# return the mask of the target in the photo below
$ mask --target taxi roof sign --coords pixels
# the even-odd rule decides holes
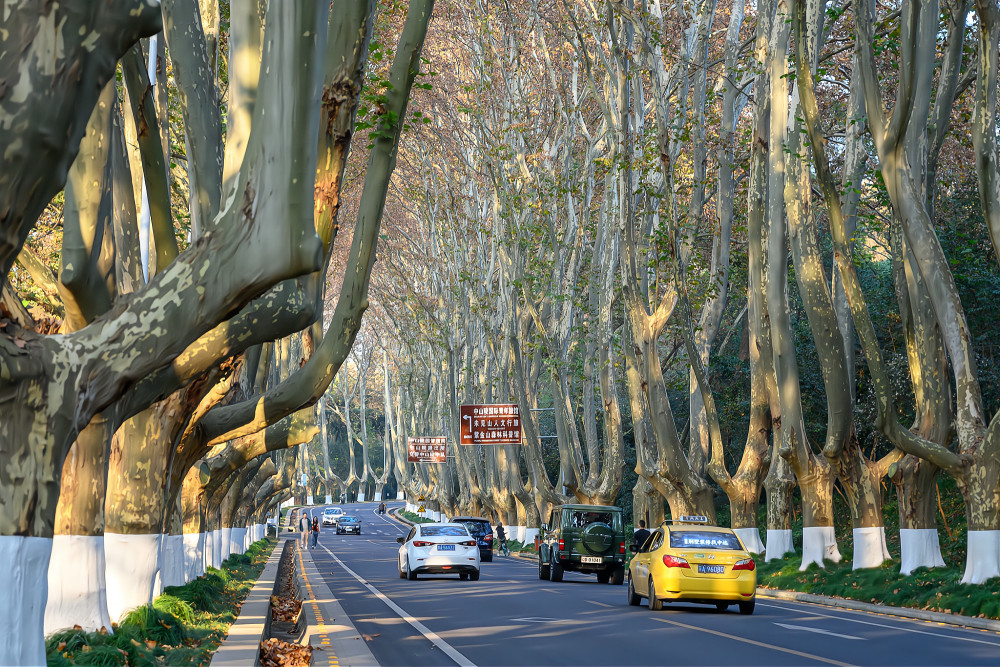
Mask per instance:
[[[709,522],[708,517],[703,515],[683,515],[677,518],[665,520],[661,525],[672,523],[695,523],[708,524]]]

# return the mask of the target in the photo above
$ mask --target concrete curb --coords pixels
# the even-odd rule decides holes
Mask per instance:
[[[890,615],[905,618],[983,630],[1000,633],[1000,621],[948,613],[891,606],[786,590],[757,588],[757,597],[825,605],[851,610]]]
[[[226,638],[213,655],[210,663],[211,667],[243,667],[259,664],[260,645],[270,620],[270,597],[273,591],[279,563],[284,544],[280,539],[274,547],[264,568],[241,607],[238,618],[230,628]]]

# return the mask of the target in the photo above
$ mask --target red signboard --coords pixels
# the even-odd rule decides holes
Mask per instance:
[[[492,405],[462,405],[460,409],[461,420],[460,429],[460,445],[482,444],[487,445],[521,444],[522,440],[522,432],[518,406],[514,404],[496,404]]]
[[[407,437],[408,458],[408,462],[429,462],[442,463],[446,461],[446,437]]]

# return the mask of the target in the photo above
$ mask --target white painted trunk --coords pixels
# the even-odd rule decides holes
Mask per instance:
[[[818,564],[822,569],[825,559],[835,563],[840,562],[841,558],[837,544],[833,526],[803,527],[803,544],[802,561],[799,568],[801,572],[813,563]]]
[[[314,502],[312,494],[307,496],[306,504],[309,505],[313,505]]]
[[[239,528],[235,527],[230,529],[230,543],[230,552],[236,554],[242,554],[245,550],[243,545],[248,528]]]
[[[961,583],[980,584],[991,578],[1000,576],[1000,530],[968,530],[966,569]]]
[[[884,526],[874,527],[854,528],[853,533],[854,554],[853,561],[853,570],[879,567],[884,562],[891,559],[886,542]]]
[[[365,495],[364,491],[359,491],[357,498],[357,502],[361,503],[365,502]]]
[[[325,498],[324,503],[328,505],[332,504],[333,500],[331,495],[326,495]]]
[[[523,542],[525,527],[523,526],[512,526],[508,528],[508,537],[513,540]]]
[[[765,561],[783,558],[784,554],[795,553],[791,529],[767,529],[766,534]]]
[[[373,502],[381,502],[382,500],[382,494],[381,490],[377,490],[374,495],[373,500]]]
[[[201,576],[204,572],[205,559],[204,555],[206,543],[206,533],[202,532],[197,534],[186,533],[183,535],[185,575],[185,579],[189,582]]]
[[[733,529],[744,545],[747,551],[756,554],[764,553],[764,545],[760,538],[759,528],[754,527],[740,528]]]
[[[162,535],[158,534],[132,535],[105,533],[107,597],[109,614],[112,620],[118,622],[130,610],[150,603],[162,590],[159,568],[159,559]]]
[[[161,578],[164,587],[171,586],[179,586],[186,583],[184,549],[184,535],[164,535],[161,545],[160,560]]]
[[[520,541],[524,544],[533,544],[535,537],[539,535],[539,529],[535,528],[524,528],[524,538]]]
[[[900,529],[900,559],[901,565],[900,574],[908,575],[920,567],[945,567],[941,553],[938,532],[936,528],[928,529]]]
[[[289,498],[284,501],[283,501],[279,504],[279,508],[283,508],[291,506],[294,502],[294,498]]]
[[[0,589],[0,626],[3,630],[3,637],[0,641],[0,665],[46,665],[44,640],[44,614],[47,597],[47,573],[52,547],[52,538],[13,536],[0,536],[0,564],[6,572],[4,584]]]
[[[398,490],[396,500],[401,501],[405,500],[405,496],[404,492]]]
[[[221,567],[221,563],[227,560],[231,552],[232,527],[223,527],[220,531],[220,563],[219,567]]]
[[[47,581],[47,600],[44,613],[44,634],[48,635],[56,631],[79,625],[86,631],[92,632],[104,627],[110,630],[112,626],[107,604],[106,567],[103,536],[57,535],[52,539]]]
[[[222,562],[222,529],[217,529],[212,532],[212,544],[213,548],[211,554],[211,565],[217,569],[221,568]]]
[[[202,554],[203,558],[202,573],[206,572],[208,567],[213,566],[213,560],[215,531],[208,531],[203,534],[205,535],[204,548]]]
[[[265,525],[261,524],[255,524],[255,533],[252,537],[254,543],[255,542],[265,538],[266,534]]]

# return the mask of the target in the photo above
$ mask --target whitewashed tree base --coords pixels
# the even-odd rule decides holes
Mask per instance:
[[[855,570],[879,567],[887,560],[891,560],[886,542],[884,526],[879,527],[853,528],[853,543],[854,551],[852,568]]]
[[[223,559],[222,551],[223,543],[222,529],[218,529],[213,531],[214,535],[213,540],[214,551],[213,552],[213,567],[221,570]]]
[[[791,529],[766,529],[765,561],[779,559],[790,553],[795,553]]]
[[[52,538],[13,536],[0,536],[0,564],[6,572],[3,585],[0,589],[0,627],[3,631],[3,637],[0,641],[0,665],[46,665],[44,639],[44,611],[47,598],[47,573],[52,546]]]
[[[103,536],[57,535],[52,539],[47,581],[47,601],[44,612],[44,635],[49,635],[56,631],[79,625],[86,631],[93,632],[103,627],[109,630],[112,628],[107,604],[106,567]]]
[[[1000,530],[989,530],[985,531],[969,530],[967,541],[968,547],[966,569],[961,583],[980,584],[991,578],[1000,576]]]
[[[231,537],[232,527],[223,527],[220,531],[220,568],[222,562],[225,562],[228,558],[231,552],[231,543],[232,535]]]
[[[936,528],[929,529],[900,529],[900,559],[901,565],[900,574],[908,575],[918,568],[923,567],[933,568],[945,566],[941,553],[938,532]]]
[[[524,528],[524,538],[521,540],[522,544],[533,544],[534,540],[539,534],[539,529],[535,528]]]
[[[206,533],[201,533],[195,534],[187,533],[183,535],[185,574],[186,581],[191,581],[201,576],[204,572],[205,559]]]
[[[242,528],[234,527],[230,529],[230,552],[236,554],[241,554],[245,552],[244,543],[246,535],[248,529]]]
[[[525,528],[524,526],[512,526],[507,529],[508,538],[523,543],[524,532]]]
[[[748,551],[755,554],[760,554],[764,552],[764,545],[760,538],[759,528],[751,527],[749,528],[739,528],[733,529]]]
[[[162,535],[158,534],[132,535],[105,533],[107,598],[109,614],[112,620],[118,622],[130,610],[150,603],[162,590],[159,568],[159,560]]]
[[[288,507],[294,504],[294,500],[293,498],[289,498],[279,503],[279,508],[283,508]]]
[[[164,535],[161,545],[160,564],[161,576],[163,587],[172,586],[179,586],[185,584],[185,568],[183,535]]]
[[[401,501],[405,500],[405,493],[403,492],[397,492],[397,496],[396,499],[397,501]]]
[[[308,495],[307,497],[306,504],[308,505],[312,505],[314,504],[314,500],[312,495]]]
[[[834,526],[823,526],[821,527],[803,527],[803,544],[802,561],[799,569],[803,572],[811,563],[817,563],[822,569],[825,559],[835,563],[839,562],[842,558],[837,545]]]
[[[379,491],[375,493],[373,498],[373,502],[381,502],[382,500],[382,495],[381,491]]]
[[[363,492],[358,494],[357,498],[357,502],[361,503],[366,502],[365,499],[365,495]]]
[[[333,500],[331,495],[326,495],[324,499],[324,503],[328,505],[332,504]]]
[[[212,566],[212,561],[214,549],[214,531],[206,531],[204,534],[204,546],[202,554],[203,558],[203,563],[201,569],[201,573],[206,573],[208,567]]]

